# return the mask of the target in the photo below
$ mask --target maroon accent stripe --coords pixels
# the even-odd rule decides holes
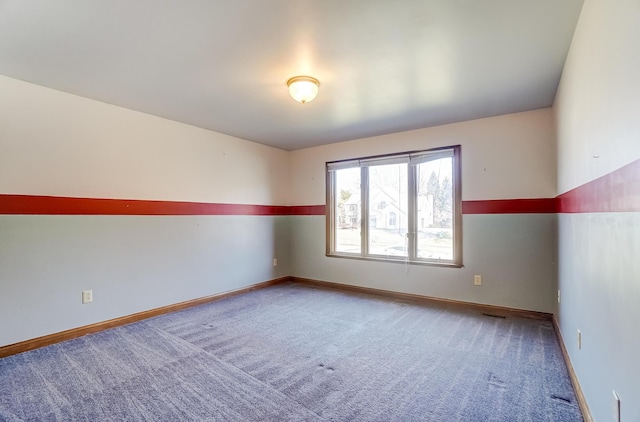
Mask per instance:
[[[0,214],[62,215],[258,215],[271,216],[294,215],[325,215],[325,205],[286,206],[189,202],[88,198],[0,194]]]
[[[636,160],[628,165],[558,196],[558,213],[624,212],[640,212],[640,160]]]
[[[100,198],[81,198],[23,195],[0,195],[0,214],[42,214],[65,215],[290,215],[290,207],[286,206],[232,204],[139,200],[104,199]]]
[[[313,215],[325,215],[326,211],[326,205],[305,205],[303,206],[294,206],[290,207],[291,209],[291,215],[306,215],[304,216]]]
[[[250,215],[281,216],[292,215],[325,215],[326,209],[325,205],[303,205],[289,206],[211,203],[112,199],[0,194],[0,214],[83,215]],[[569,213],[608,212],[640,212],[640,159],[630,164],[554,198],[488,200],[462,201],[462,214],[469,214]]]
[[[517,199],[495,200],[486,200],[462,201],[462,214],[511,214],[534,213],[556,213],[556,202],[555,198],[538,198],[534,199]]]

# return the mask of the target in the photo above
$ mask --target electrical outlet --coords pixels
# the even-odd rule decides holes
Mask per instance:
[[[92,290],[85,290],[83,291],[82,292],[82,303],[84,304],[91,303],[93,300]]]
[[[276,258],[274,258],[273,261],[273,267],[277,267],[278,263],[278,259]]]
[[[577,333],[577,346],[580,351],[581,349],[582,341],[581,332],[578,328]]]
[[[561,293],[560,289],[558,289],[557,296],[557,301],[559,305],[561,301]]]
[[[614,404],[614,421],[616,422],[620,422],[621,420],[621,406],[620,399],[615,390],[613,390]]]
[[[474,285],[478,286],[482,285],[482,276],[480,275],[474,275]]]

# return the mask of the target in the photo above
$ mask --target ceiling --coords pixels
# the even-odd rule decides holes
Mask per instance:
[[[135,0],[0,0],[0,74],[29,82],[288,150],[551,106],[583,0]],[[313,102],[302,105],[289,98],[285,81],[301,73],[320,79],[320,93]]]

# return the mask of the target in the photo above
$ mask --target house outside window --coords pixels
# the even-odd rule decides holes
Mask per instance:
[[[351,258],[395,261],[454,266],[461,266],[461,197],[460,174],[460,146],[450,147],[327,163],[327,255]]]

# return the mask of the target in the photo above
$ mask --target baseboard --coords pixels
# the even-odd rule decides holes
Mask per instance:
[[[392,298],[429,304],[450,305],[460,308],[468,309],[500,316],[512,316],[551,321],[552,319],[552,314],[541,312],[520,309],[453,300],[414,294],[397,292],[393,291],[331,282],[297,277],[291,277],[291,281],[315,287],[344,291],[370,294]]]
[[[422,303],[452,305],[458,307],[501,316],[513,316],[545,320],[552,320],[552,315],[547,313],[490,305],[459,301],[372,288],[297,277],[287,276],[259,283],[239,289],[161,307],[109,320],[39,337],[0,347],[0,358],[43,347],[89,334],[132,323],[164,314],[181,310],[236,295],[290,281],[320,288],[369,294]],[[566,350],[562,349],[567,361]]]
[[[569,376],[575,392],[577,400],[585,422],[595,422],[590,412],[586,399],[579,383],[578,379],[571,362],[559,325],[555,314],[552,319],[554,328],[558,339],[565,363],[569,373]]]
[[[148,310],[133,314],[64,331],[47,335],[0,347],[0,358],[1,358],[39,348],[104,330],[136,322],[160,315],[177,311],[229,297],[236,295],[290,281],[291,277],[288,276],[262,282],[238,289],[178,303]]]

